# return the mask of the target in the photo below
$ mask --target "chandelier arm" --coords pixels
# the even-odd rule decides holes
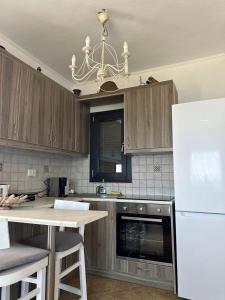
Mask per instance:
[[[82,76],[84,74],[85,70],[85,61],[84,59],[80,67],[76,73],[77,75]]]
[[[97,68],[98,70],[98,66],[97,65],[93,67],[91,68],[93,69],[89,70],[90,71],[83,76],[81,78],[80,75],[75,73],[75,71],[72,75],[72,77],[76,80],[81,81],[85,79],[90,75],[96,71]]]
[[[112,65],[108,64],[105,66],[109,69],[111,69],[117,72],[118,73],[120,73],[124,71],[124,65],[122,68],[118,69]]]
[[[118,58],[117,54],[115,50],[110,44],[106,43],[107,48],[106,46],[106,48],[107,50],[113,58],[116,63],[116,65],[120,64],[118,62]]]
[[[85,55],[85,59],[87,67],[90,71],[91,67],[91,66],[89,62],[89,56],[87,52]]]
[[[92,69],[91,72],[87,73],[85,76],[81,77],[80,78],[75,75],[72,76],[72,78],[76,81],[81,81],[85,80],[91,76],[93,71]]]
[[[90,62],[94,63],[95,64],[101,64],[90,57],[89,58]]]
[[[89,60],[93,63],[96,64],[100,62],[95,61],[93,57],[96,51],[101,47],[101,43],[97,43],[93,48],[92,51],[89,56]]]
[[[117,73],[116,73],[111,69],[109,69],[109,72],[111,76],[109,77],[112,77],[114,81],[118,81],[120,77],[121,76]]]

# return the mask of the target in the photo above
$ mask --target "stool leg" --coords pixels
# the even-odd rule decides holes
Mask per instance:
[[[56,259],[55,264],[55,287],[54,296],[54,300],[58,300],[59,298],[60,288],[59,290],[60,278],[59,275],[60,277],[61,267],[62,261],[63,260],[59,259],[60,260]]]
[[[2,287],[1,290],[1,300],[10,300],[10,286],[4,286],[6,287]]]
[[[85,260],[84,249],[84,245],[82,244],[80,249],[79,252],[79,257],[80,265],[79,269],[80,281],[81,299],[83,300],[87,300],[87,292],[86,277]]]
[[[24,281],[22,281],[21,284],[21,297],[26,295],[29,291],[29,283]]]
[[[40,290],[39,294],[38,294],[36,299],[39,300],[45,300],[46,284],[46,267],[37,272],[37,288],[41,289]]]

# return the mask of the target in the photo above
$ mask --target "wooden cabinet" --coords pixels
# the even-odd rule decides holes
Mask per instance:
[[[60,152],[72,154],[74,152],[83,153],[87,153],[88,149],[88,130],[89,108],[84,104],[79,103],[72,93],[45,76],[19,60],[5,51],[0,50],[0,144],[5,145],[22,148],[54,152]]]
[[[74,134],[74,138],[72,146],[74,150],[80,153],[84,154],[89,152],[89,115],[90,109],[88,105],[80,103],[79,101],[74,101],[73,106],[73,110],[74,110],[73,114],[74,118],[73,126]]]
[[[87,253],[87,269],[92,270],[107,272],[111,272],[114,268],[115,248],[115,238],[116,234],[115,231],[116,227],[115,214],[115,203],[111,202],[101,201],[97,201],[95,202],[91,202],[90,209],[108,211],[108,217],[97,221],[86,226],[85,231],[85,242]]]
[[[116,259],[115,264],[115,271],[132,276],[137,279],[139,279],[148,280],[150,284],[168,289],[172,289],[174,277],[173,276],[173,267],[168,265],[153,264],[145,262],[128,260],[124,259]]]
[[[27,69],[15,59],[2,54],[0,58],[0,115],[1,119],[0,128],[0,133],[1,137],[10,139],[15,140],[19,140],[23,141],[26,139],[26,135],[24,131],[26,120],[25,110],[27,106],[28,98],[28,94],[30,82],[30,73],[28,69]]]
[[[166,151],[172,150],[172,104],[177,103],[177,95],[173,81],[166,81],[152,86],[138,87],[125,90],[124,95],[124,109],[125,139],[124,143],[125,149],[125,153],[141,153]]]
[[[107,200],[90,201],[90,209],[95,210],[101,210],[108,211],[108,217],[105,218],[93,223],[86,225],[85,230],[86,264],[88,272],[99,275],[106,275],[110,277],[140,283],[173,290],[174,284],[174,279],[173,266],[169,264],[159,264],[133,259],[128,259],[116,256],[116,207],[117,203],[108,201]]]

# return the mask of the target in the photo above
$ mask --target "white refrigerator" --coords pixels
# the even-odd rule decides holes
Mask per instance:
[[[177,263],[178,296],[193,300],[225,300],[225,98],[223,99],[216,99],[173,105],[173,133],[174,167],[176,223]]]

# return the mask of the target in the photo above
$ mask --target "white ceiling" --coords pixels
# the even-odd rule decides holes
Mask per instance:
[[[19,45],[44,62],[67,79],[72,79],[68,66],[73,52],[75,52],[79,63],[83,57],[81,49],[84,44],[85,36],[89,34],[93,43],[99,41],[100,26],[95,13],[104,7],[110,11],[109,40],[115,47],[118,53],[122,52],[123,41],[127,40],[131,54],[130,61],[130,72],[163,65],[170,64],[215,54],[225,52],[225,0],[219,0],[104,0],[82,0],[0,0],[0,31]]]

